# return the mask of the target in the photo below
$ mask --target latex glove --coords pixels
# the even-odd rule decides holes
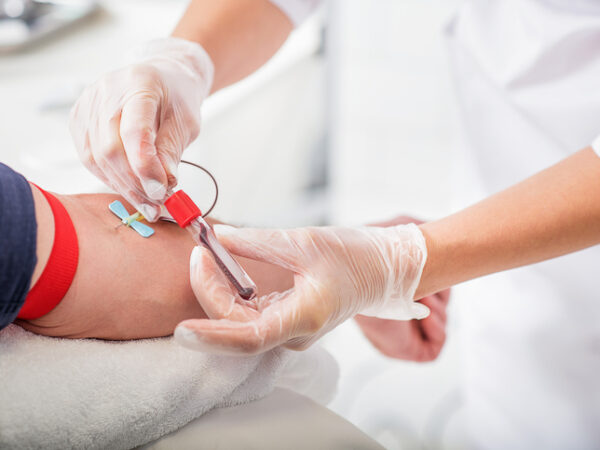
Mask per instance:
[[[191,282],[193,290],[204,310],[211,319],[188,320],[179,324],[175,331],[175,338],[184,346],[209,352],[242,353],[250,354],[265,351],[282,344],[291,349],[305,349],[324,334],[355,314],[360,313],[405,320],[427,317],[429,308],[412,300],[426,260],[425,239],[416,225],[403,225],[386,228],[337,228],[333,227],[280,230],[236,229],[230,227],[215,226],[215,230],[222,244],[234,254],[287,268],[294,273],[294,287],[286,292],[260,297],[251,302],[245,302],[239,298],[205,249],[198,247],[194,250],[191,260]]]
[[[109,73],[85,90],[72,109],[70,120],[70,130],[80,158],[89,170],[127,199],[150,221],[157,220],[168,188],[174,187],[177,182],[177,169],[183,151],[198,135],[200,128],[200,106],[210,92],[214,69],[211,59],[200,45],[176,38],[169,38],[150,42],[140,50],[137,63]]]
[[[428,317],[422,320],[398,321],[358,315],[355,318],[363,333],[376,348],[386,356],[399,359],[421,362],[432,361],[438,357],[444,345],[446,337],[447,308],[450,296],[450,288],[419,300],[430,309],[431,313]],[[411,223],[419,224],[423,221],[407,216],[400,216],[391,220],[374,225],[386,227]]]

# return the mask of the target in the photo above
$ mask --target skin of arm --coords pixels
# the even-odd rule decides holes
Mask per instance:
[[[78,236],[79,248],[79,262],[73,282],[63,300],[49,314],[34,320],[17,322],[26,329],[40,334],[73,338],[134,339],[170,335],[181,320],[206,317],[191,289],[189,278],[189,257],[195,244],[188,232],[171,223],[159,222],[152,225],[156,233],[146,240],[127,227],[115,228],[120,222],[108,209],[108,204],[117,199],[122,201],[131,212],[132,207],[116,194],[55,195],[69,212]],[[37,251],[38,260],[32,282],[32,287],[43,271],[52,248],[54,232],[52,211],[39,190],[32,185],[38,226]],[[286,290],[293,285],[292,274],[286,270],[242,258],[238,259],[257,284],[260,294]]]
[[[259,68],[278,50],[288,37],[293,28],[292,24],[284,13],[268,0],[192,0],[172,35],[179,38],[199,43],[211,57],[215,70],[212,93],[242,79]]]
[[[108,210],[107,205],[119,196],[107,194],[58,196],[71,215],[78,234],[80,249],[79,266],[71,288],[63,300],[52,312],[37,320],[22,323],[26,328],[39,333],[56,336],[128,339],[168,335],[181,320],[194,317],[205,317],[190,288],[188,262],[193,243],[187,232],[172,224],[156,223],[156,235],[147,241],[128,228],[115,229],[118,220]],[[488,274],[548,259],[600,243],[600,159],[591,149],[587,148],[518,184],[458,213],[437,221],[419,225],[427,241],[428,258],[415,298],[422,298],[455,284]],[[261,292],[284,291],[293,284],[290,272],[256,262],[240,260],[257,283]],[[40,193],[33,187],[38,225],[38,266],[35,270],[34,282],[48,257],[53,233],[51,212]],[[388,349],[390,356],[403,356]],[[377,336],[372,335],[371,340],[377,345]]]
[[[589,147],[532,177],[469,208],[440,220],[420,225],[427,242],[428,258],[416,296],[431,309],[431,315],[422,320],[396,321],[357,315],[356,320],[364,334],[377,349],[387,356],[399,359],[424,362],[435,359],[439,354],[445,341],[446,310],[450,291],[439,289],[487,274],[541,261],[591,246],[600,242],[600,160]],[[376,226],[387,226],[413,222],[404,216]]]
[[[477,277],[546,260],[583,249],[600,243],[600,158],[588,147],[533,176],[466,209],[440,220],[419,225],[427,241],[428,257],[415,298],[420,298],[448,287]]]

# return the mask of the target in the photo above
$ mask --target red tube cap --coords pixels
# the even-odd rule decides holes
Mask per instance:
[[[200,216],[201,216],[201,211],[188,195],[184,191],[180,190],[173,194],[165,201],[164,205],[178,225],[183,228],[187,227],[191,221]]]

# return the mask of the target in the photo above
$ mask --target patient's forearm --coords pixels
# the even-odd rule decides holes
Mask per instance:
[[[111,194],[89,194],[70,196],[57,196],[68,211],[77,232],[79,247],[79,260],[76,273],[69,291],[55,309],[41,318],[21,323],[24,327],[41,334],[72,337],[92,337],[112,339],[129,339],[170,335],[179,321],[189,318],[205,316],[192,291],[189,281],[189,256],[195,243],[186,231],[173,224],[161,222],[152,225],[155,230],[155,235],[146,240],[127,227],[115,228],[120,222],[108,209],[108,204],[119,197]],[[250,276],[254,278],[261,292],[265,293],[290,288],[293,276],[286,271],[254,261],[240,260]],[[52,211],[46,210],[45,199],[34,192],[38,225],[38,264],[35,272],[41,274],[52,244],[53,228]]]

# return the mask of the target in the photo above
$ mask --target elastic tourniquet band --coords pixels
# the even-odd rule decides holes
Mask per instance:
[[[54,215],[55,232],[53,246],[49,258],[42,274],[34,286],[29,292],[24,304],[17,317],[23,319],[33,319],[38,318],[46,314],[56,307],[65,296],[73,280],[77,268],[79,252],[77,236],[74,226],[67,211],[59,200],[49,193],[38,187],[47,200]]]

